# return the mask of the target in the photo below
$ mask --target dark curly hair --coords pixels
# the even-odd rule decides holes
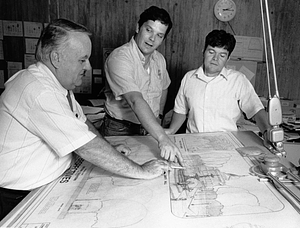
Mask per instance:
[[[152,6],[147,9],[141,14],[138,22],[139,26],[139,28],[146,22],[149,20],[155,21],[157,20],[168,27],[165,35],[164,38],[166,38],[167,34],[168,34],[172,27],[172,22],[170,16],[168,12],[162,8],[159,8],[155,6]]]
[[[217,47],[226,49],[229,53],[228,58],[234,49],[236,44],[236,40],[234,36],[231,34],[223,30],[213,30],[206,36],[204,49],[204,53],[205,51],[208,45],[209,45],[213,47]]]

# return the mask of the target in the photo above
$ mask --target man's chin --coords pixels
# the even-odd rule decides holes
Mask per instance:
[[[74,90],[75,88],[76,87],[80,87],[82,84],[82,80],[79,81],[75,83],[77,84],[74,85]]]
[[[144,55],[144,56],[152,54],[155,50],[153,47],[147,46],[142,49],[140,49],[141,51]]]
[[[221,71],[221,69],[219,69],[219,67],[215,65],[210,65],[207,69],[207,71],[211,74],[213,74]]]

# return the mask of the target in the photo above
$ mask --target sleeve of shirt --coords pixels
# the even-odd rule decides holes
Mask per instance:
[[[169,77],[169,75],[166,68],[164,68],[165,70],[163,71],[165,71],[164,75],[163,84],[163,90],[164,90],[168,89],[169,85],[170,85],[171,81]]]
[[[162,90],[166,90],[169,86],[171,82],[167,69],[166,65],[166,61],[164,57],[163,58],[162,54],[158,53],[160,59],[159,64],[160,62],[160,69],[162,72]]]
[[[174,111],[177,113],[181,114],[185,114],[185,116],[188,112],[188,106],[185,95],[185,88],[188,76],[186,75],[185,75],[181,82],[181,84],[175,99]]]
[[[70,108],[67,100],[62,94],[58,94],[51,92],[45,92],[37,97],[34,104],[30,110],[29,119],[29,124],[28,128],[35,134],[42,139],[60,156],[64,156],[69,153],[77,149],[92,140],[96,135],[88,130],[88,126],[83,122],[86,118],[82,117],[77,118]],[[83,112],[79,110],[79,114],[83,116]]]
[[[240,100],[239,98],[240,106],[241,110],[246,114],[247,118],[252,118],[256,113],[262,109],[264,109],[264,107],[261,101],[255,91],[251,83],[246,77],[245,75],[241,75],[244,76],[239,78],[242,79],[243,77],[243,80],[241,80],[242,86],[240,86]]]
[[[141,92],[140,91],[140,90],[134,79],[134,64],[137,64],[133,62],[131,62],[126,56],[112,56],[108,58],[105,65],[106,77],[108,83],[116,99],[120,99],[120,96],[128,92],[137,91]]]

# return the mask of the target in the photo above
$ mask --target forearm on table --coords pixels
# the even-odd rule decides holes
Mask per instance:
[[[140,165],[134,162],[113,148],[104,138],[97,137],[92,140],[83,146],[74,151],[74,152],[87,161],[97,166],[113,173],[121,175],[127,177],[142,179],[147,178],[145,173]]]

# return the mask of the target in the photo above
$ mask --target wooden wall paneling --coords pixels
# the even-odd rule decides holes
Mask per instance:
[[[205,37],[212,29],[222,29],[240,36],[255,36],[262,37],[261,17],[259,0],[235,0],[237,11],[236,17],[228,23],[218,21],[213,14],[213,8],[217,0],[142,0],[26,0],[22,1],[16,0],[0,0],[0,20],[14,20],[44,22],[48,22],[59,17],[63,17],[81,23],[90,29],[93,34],[92,38],[93,46],[92,55],[90,60],[93,68],[103,69],[103,48],[115,48],[129,41],[134,32],[139,15],[148,7],[154,5],[165,8],[170,14],[174,24],[173,28],[163,44],[159,49],[166,58],[168,70],[172,81],[168,99],[168,106],[171,108],[182,78],[187,71],[199,67],[202,62],[202,51]],[[299,85],[300,81],[298,74],[300,66],[298,62],[300,47],[300,31],[298,27],[300,23],[300,1],[290,1],[287,5],[285,0],[271,0],[269,6],[276,66],[280,95],[286,98],[295,99],[300,99]],[[267,96],[266,66],[264,62],[258,63],[255,88],[259,95]],[[16,46],[20,51],[20,45],[7,44],[4,51],[12,53],[7,55],[13,59],[20,59],[19,54],[13,54],[11,49]],[[95,84],[94,91],[99,88]],[[10,42],[18,38],[12,38]]]
[[[88,14],[87,27],[92,33],[92,38],[91,36],[92,44],[92,53],[90,58],[90,62],[92,66],[93,69],[102,69],[102,65],[100,64],[101,54],[100,50],[101,42],[101,36],[97,32],[102,26],[102,24],[97,23],[97,18],[100,13],[101,5],[100,6],[100,1],[95,0],[91,0],[89,3],[88,8]],[[93,76],[93,81],[92,88],[93,94],[99,94],[99,93],[101,89],[99,85],[94,83],[94,78]]]
[[[100,1],[96,0],[91,0],[89,4],[88,15],[89,16],[86,27],[92,32],[92,38],[91,36],[92,42],[92,53],[90,61],[92,65],[93,68],[101,69],[102,68],[100,62],[101,54],[100,49],[101,43],[101,39],[104,34],[100,33],[102,27],[102,23],[98,23],[98,19],[101,13],[101,8]]]
[[[300,10],[300,1],[291,1],[287,2],[282,0],[280,1],[272,2],[271,14],[270,16],[274,26],[272,30],[272,34],[274,38],[274,52],[278,78],[279,90],[281,96],[287,98],[300,99],[300,80],[299,76],[300,68],[299,62],[300,44],[300,29],[299,31],[300,20],[299,16]]]
[[[236,35],[246,36],[261,37],[262,37],[262,26],[261,21],[260,4],[260,0],[237,0],[235,1],[237,9],[237,12],[235,17],[230,23],[235,31]]]
[[[3,20],[22,20],[22,4],[24,4],[23,1],[13,0],[1,0],[0,3],[0,10],[1,8],[0,19]]]
[[[19,1],[22,5],[22,19],[23,21],[42,22],[48,22],[48,0],[22,0],[24,1]]]
[[[59,0],[58,3],[59,14],[59,18],[65,18],[71,20],[75,22],[80,23],[80,22],[78,19],[78,0],[71,0],[65,1]],[[86,2],[85,0],[84,2]]]
[[[288,5],[285,0],[277,0],[273,1],[269,1],[269,7],[271,27],[271,32],[273,40],[274,56],[278,83],[279,93],[281,97],[292,99],[299,99],[299,79],[297,76],[300,67],[297,60],[299,55],[300,40],[295,37],[299,37],[300,33],[300,29],[297,29],[300,23],[299,15],[300,9],[298,1],[290,1]],[[259,95],[268,96],[268,90],[266,78],[267,77],[266,64],[259,64],[258,67],[257,78],[255,88]],[[272,79],[271,84],[273,90],[272,95],[274,94],[274,82]],[[273,80],[273,72],[271,68],[270,75]],[[268,66],[272,68],[270,61]],[[270,52],[268,58],[271,59]]]
[[[48,0],[49,4],[48,5],[48,12],[47,17],[48,15],[48,21],[46,22],[49,22],[55,19],[60,17],[59,6],[59,0]]]

